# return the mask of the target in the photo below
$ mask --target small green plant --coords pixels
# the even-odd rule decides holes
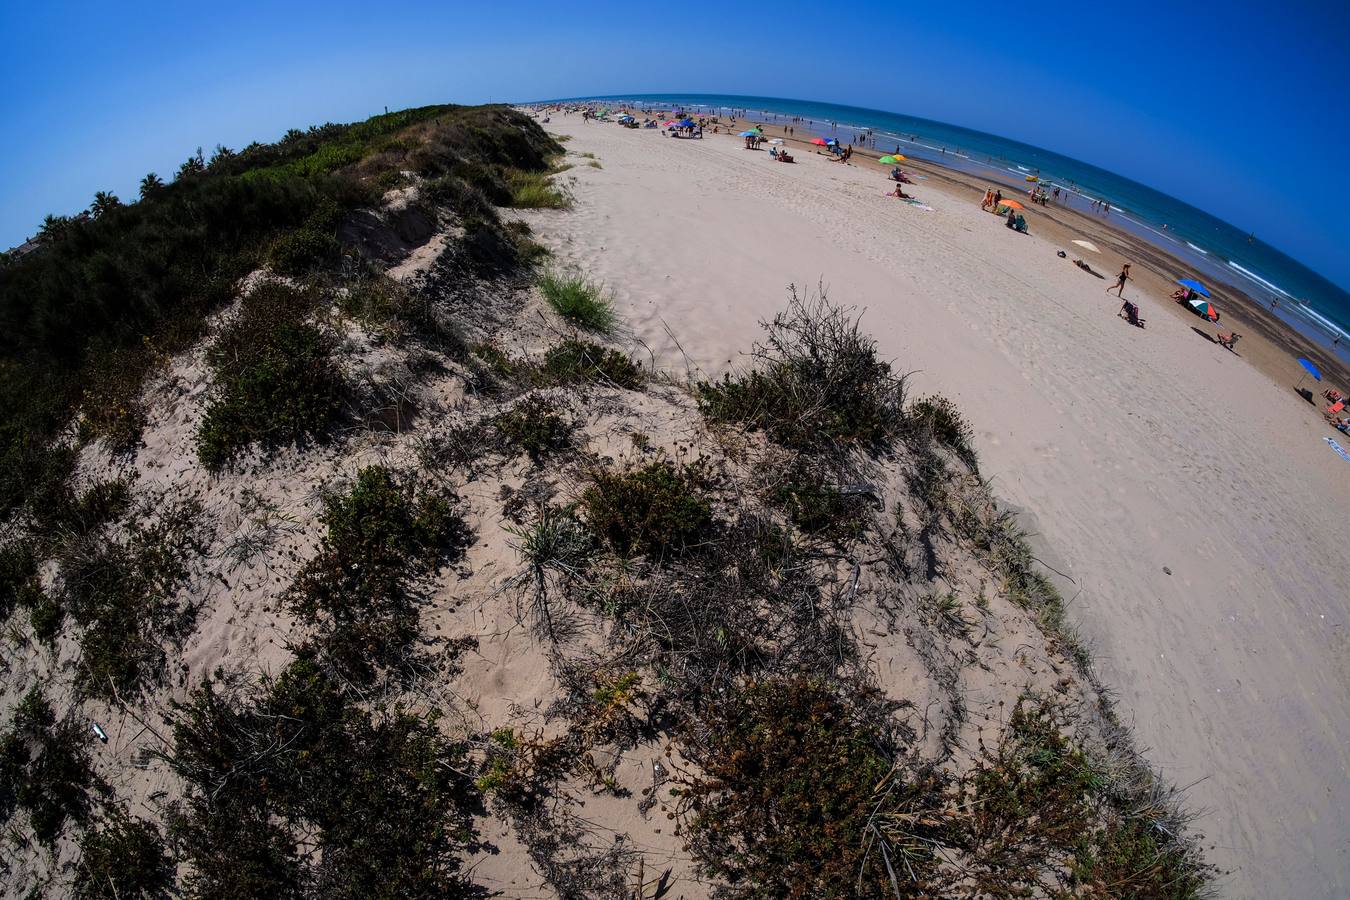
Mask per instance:
[[[613,328],[616,318],[612,303],[601,286],[590,281],[580,273],[549,270],[540,274],[539,287],[549,305],[565,320],[584,329],[606,334]]]
[[[615,350],[605,348],[593,343],[568,339],[549,349],[540,368],[540,373],[546,382],[560,384],[568,384],[582,382],[608,382],[618,387],[636,390],[642,386],[642,370],[627,356]]]
[[[542,209],[565,209],[571,207],[571,199],[550,181],[550,172],[526,171],[515,170],[508,173],[507,180],[511,190],[511,206],[517,208]]]
[[[588,526],[620,554],[643,553],[657,560],[685,552],[709,537],[715,527],[711,505],[700,489],[701,475],[696,467],[678,467],[663,459],[631,471],[600,469],[592,473],[591,484],[582,494],[581,503]]]
[[[973,470],[977,465],[977,458],[973,448],[973,432],[957,406],[949,399],[939,394],[915,400],[909,408],[909,418],[914,425],[926,431],[934,440],[950,449]]]
[[[643,678],[636,672],[629,671],[611,679],[602,679],[593,693],[593,699],[598,707],[602,716],[628,706],[639,694]]]
[[[532,395],[519,403],[512,409],[496,417],[495,425],[509,444],[525,451],[533,461],[537,462],[548,455],[566,449],[571,443],[571,429],[566,421],[556,413],[557,407],[545,397]]]

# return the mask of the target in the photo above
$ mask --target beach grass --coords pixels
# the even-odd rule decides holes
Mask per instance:
[[[542,273],[539,279],[539,287],[549,305],[564,319],[580,328],[599,333],[609,333],[613,328],[617,319],[611,300],[607,297],[603,287],[591,281],[579,273],[551,269]]]
[[[536,209],[568,209],[571,205],[571,199],[549,180],[550,172],[514,171],[509,173],[507,179],[511,192],[511,206],[515,208]]]

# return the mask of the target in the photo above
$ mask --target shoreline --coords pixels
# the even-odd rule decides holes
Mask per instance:
[[[1202,276],[1223,318],[1223,328],[1205,328],[1212,324],[1178,306],[1172,313],[1192,320],[1193,327],[1211,332],[1238,330],[1243,336],[1238,353],[1272,379],[1297,382],[1303,372],[1296,361],[1302,356],[1315,363],[1323,375],[1322,390],[1334,385],[1344,393],[1350,392],[1350,362],[1288,321],[1272,313],[1267,304],[1236,285]],[[1133,261],[1136,272],[1142,265],[1172,290],[1177,277],[1196,277],[1195,268],[1168,248],[1108,218],[1052,201],[1044,207],[1026,204],[1037,219],[1047,219],[1062,228],[1081,232],[1100,247],[1111,246],[1122,261]],[[1025,195],[1029,184],[993,167],[984,176],[928,159],[907,158],[903,168],[941,179],[950,187],[971,191],[978,198],[988,186],[1010,189],[1014,195]],[[788,136],[786,125],[763,120],[762,116],[750,114],[736,120],[736,127],[758,125],[767,136],[782,138],[797,151],[817,154],[818,148],[802,137]],[[633,106],[610,100],[615,110],[637,114],[658,113],[663,117],[673,110]],[[854,145],[854,156],[873,162],[888,152]],[[841,133],[863,127],[839,125]],[[973,165],[986,166],[973,157],[966,157]],[[1102,259],[1104,255],[1084,260],[1090,264]],[[1321,402],[1320,390],[1313,393],[1315,402]],[[705,137],[722,136],[705,129]],[[555,104],[543,103],[530,106],[547,107]],[[1088,202],[1080,191],[1074,195]],[[717,115],[708,120],[728,117]]]
[[[1221,312],[1222,328],[1174,304],[1168,304],[1173,315],[1213,335],[1222,330],[1237,330],[1244,336],[1236,353],[1273,380],[1298,382],[1302,371],[1296,360],[1303,356],[1318,366],[1323,375],[1323,386],[1339,386],[1343,392],[1350,390],[1350,366],[1267,309],[1267,305],[1240,289],[1227,285],[1208,284],[1213,299]],[[1190,270],[1186,263],[1163,247],[1114,224],[1111,219],[1052,202],[1043,207],[1026,202],[1032,226],[1045,219],[1064,231],[1078,232],[1104,250],[1110,248],[1121,261],[1130,261],[1134,270],[1145,268],[1171,292],[1177,277],[1186,277]],[[1027,193],[1026,183],[1017,183],[1010,177],[982,179],[970,173],[926,160],[906,159],[903,168],[943,180],[948,186],[971,193],[977,204],[986,187],[1009,188],[1019,200]],[[784,126],[759,121],[751,117],[747,120],[804,153],[816,153],[817,147],[806,140],[788,135]],[[854,156],[875,165],[887,186],[894,184],[876,160],[888,154],[875,149],[855,147]],[[1082,249],[1072,253],[1066,236],[1052,230],[1071,258],[1080,253],[1089,264],[1108,258],[1106,253],[1093,256]],[[1120,262],[1113,266],[1092,266],[1110,279]],[[1320,403],[1317,391],[1313,398]]]

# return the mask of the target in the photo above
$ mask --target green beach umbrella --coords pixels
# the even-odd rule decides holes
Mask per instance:
[[[905,157],[901,155],[887,155],[878,159],[878,162],[882,164],[897,164],[902,161],[905,161]]]

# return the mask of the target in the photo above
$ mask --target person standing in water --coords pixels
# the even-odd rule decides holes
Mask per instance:
[[[1111,289],[1117,289],[1118,293],[1118,297],[1123,298],[1123,289],[1127,281],[1132,279],[1129,273],[1131,265],[1125,262],[1121,271],[1118,275],[1116,285],[1107,288],[1106,291],[1108,294]]]

